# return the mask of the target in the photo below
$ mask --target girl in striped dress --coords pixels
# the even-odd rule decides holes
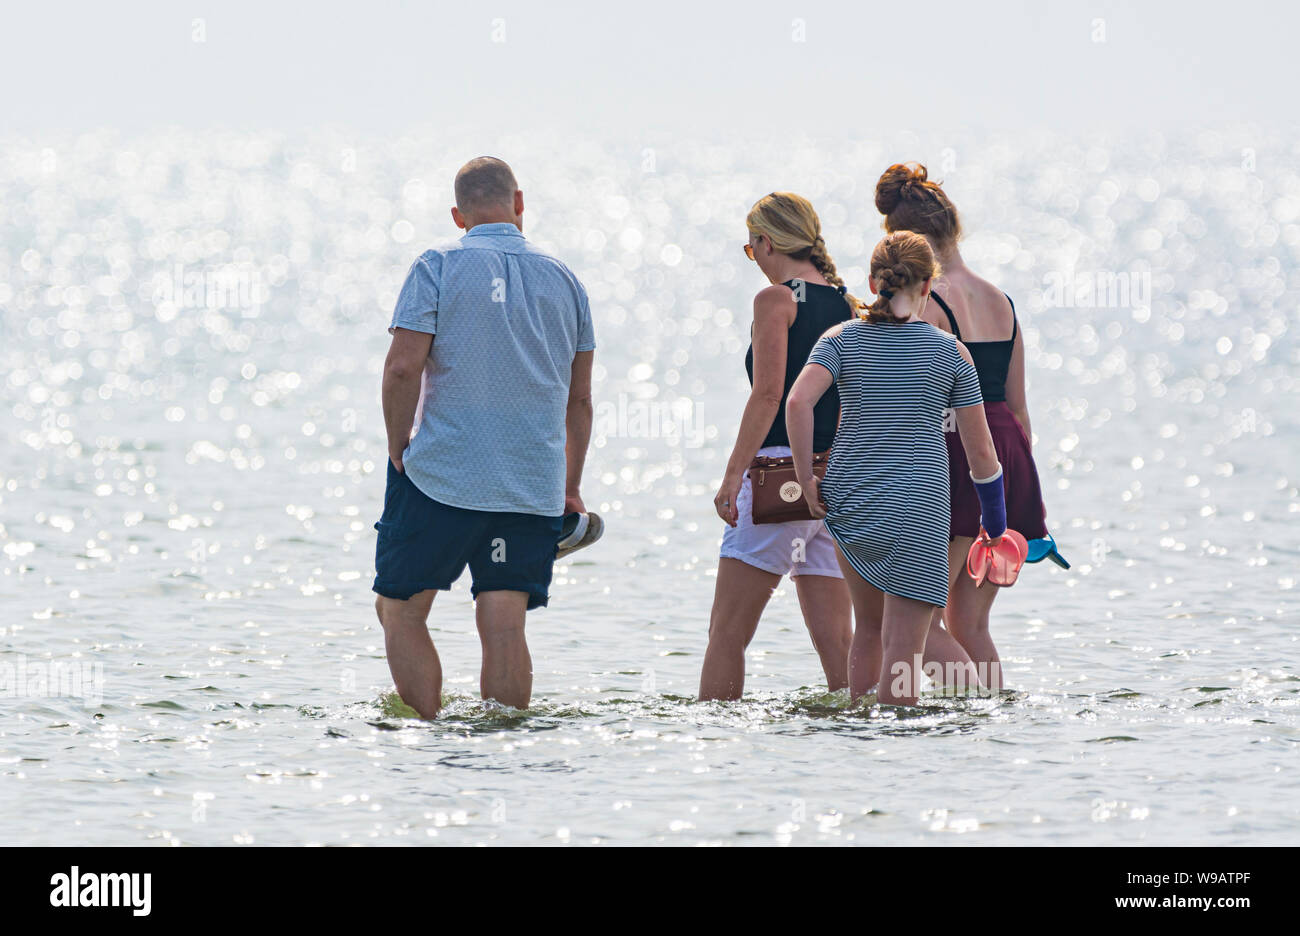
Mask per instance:
[[[938,265],[924,236],[899,231],[884,238],[873,251],[869,286],[878,296],[864,318],[831,328],[817,343],[786,401],[786,422],[797,475],[814,516],[824,517],[853,600],[856,622],[849,663],[849,687],[855,699],[875,688],[881,703],[915,704],[926,641],[935,609],[946,605],[949,585],[948,549],[949,485],[944,420],[955,419],[980,499],[983,524],[991,536],[1000,537],[1005,527],[1001,471],[983,411],[979,382],[970,354],[955,338],[921,319]],[[813,407],[833,384],[838,391],[842,417],[821,489],[812,470]]]

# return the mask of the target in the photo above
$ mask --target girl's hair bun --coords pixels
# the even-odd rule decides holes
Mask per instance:
[[[889,234],[876,245],[871,256],[870,274],[879,297],[866,309],[865,319],[874,322],[896,322],[903,321],[891,307],[891,301],[899,292],[931,279],[940,272],[933,250],[924,236],[908,231],[900,231]]]

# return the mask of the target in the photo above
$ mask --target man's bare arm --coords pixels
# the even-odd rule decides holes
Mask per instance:
[[[404,473],[403,453],[410,440],[416,410],[418,406],[425,363],[431,347],[433,335],[408,329],[396,328],[385,364],[382,385],[382,403],[387,435],[389,458],[398,471]]]
[[[576,352],[572,366],[570,388],[566,414],[566,473],[565,512],[586,512],[579,491],[592,429],[593,416],[592,387],[593,351]]]

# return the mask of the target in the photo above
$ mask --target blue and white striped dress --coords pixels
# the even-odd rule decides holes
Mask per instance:
[[[977,370],[961,356],[954,337],[921,320],[898,324],[856,320],[820,338],[807,361],[828,368],[840,395],[841,417],[822,490],[828,509],[825,525],[856,572],[881,592],[943,606],[948,594],[949,481],[944,424],[947,409],[982,404]]]

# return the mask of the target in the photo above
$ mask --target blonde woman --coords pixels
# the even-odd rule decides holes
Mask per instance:
[[[848,685],[848,651],[852,636],[852,615],[849,595],[835,556],[835,547],[821,520],[753,525],[747,470],[757,455],[780,457],[791,455],[785,427],[785,400],[818,338],[830,327],[849,319],[858,303],[848,294],[827,251],[818,217],[808,200],[789,192],[774,192],[757,201],[746,218],[750,238],[743,248],[771,284],[755,295],[752,342],[744,360],[752,387],[725,474],[715,499],[715,509],[725,524],[700,690],[701,700],[735,700],[743,695],[746,651],[764,608],[784,574],[793,577],[804,619],[832,691]],[[837,426],[839,403],[833,389],[816,405],[810,442],[817,453],[829,449]]]

